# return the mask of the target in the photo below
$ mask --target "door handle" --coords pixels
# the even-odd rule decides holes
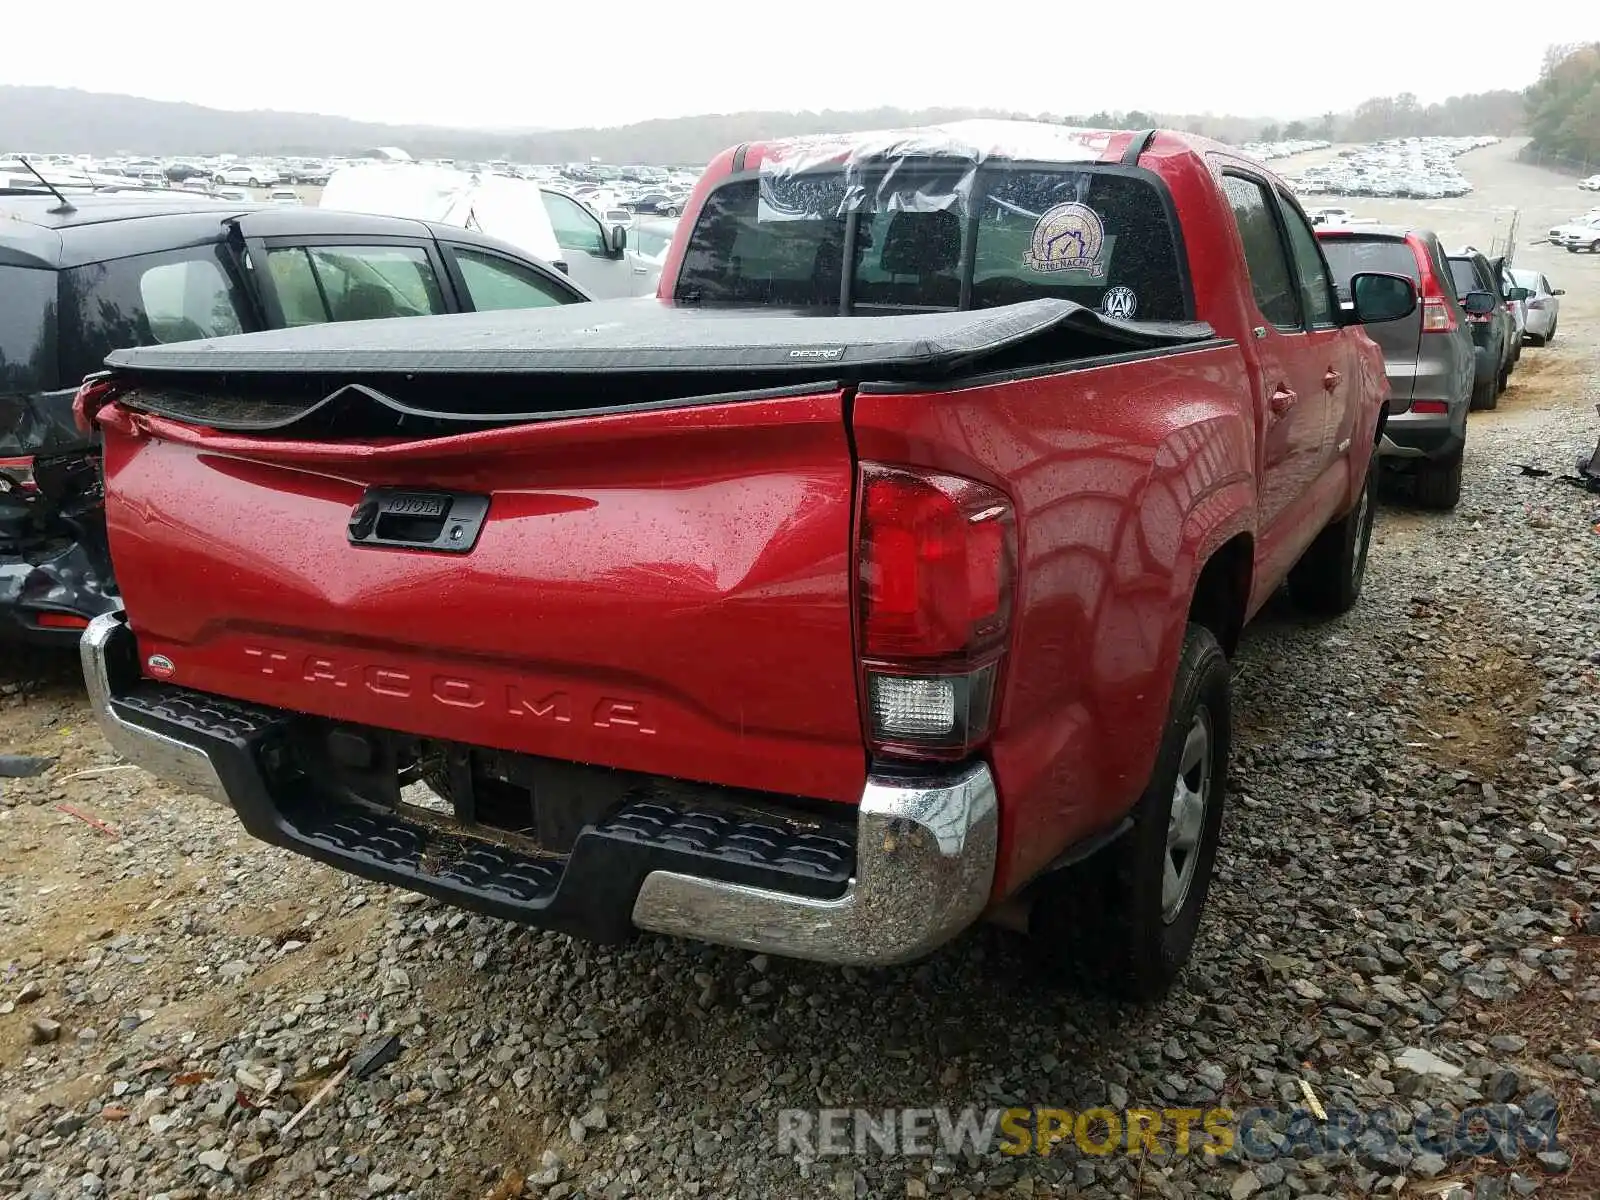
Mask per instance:
[[[1326,389],[1330,391],[1335,390],[1342,381],[1342,375],[1335,369],[1330,367],[1326,372],[1323,378],[1323,384]]]
[[[1298,399],[1297,393],[1279,384],[1270,397],[1270,407],[1272,412],[1277,415],[1283,415]]]

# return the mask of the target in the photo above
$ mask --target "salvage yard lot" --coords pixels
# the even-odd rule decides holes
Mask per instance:
[[[1440,1194],[1454,1180],[1486,1197],[1537,1180],[1542,1196],[1600,1195],[1600,558],[1600,500],[1560,479],[1600,436],[1600,260],[1526,244],[1584,202],[1570,180],[1515,163],[1505,142],[1459,160],[1477,191],[1452,201],[1349,201],[1359,215],[1434,226],[1452,249],[1467,239],[1485,248],[1514,205],[1524,210],[1517,265],[1546,271],[1566,293],[1557,343],[1526,352],[1498,411],[1471,416],[1463,503],[1452,515],[1423,514],[1396,498],[1379,515],[1365,600],[1349,618],[1318,626],[1275,604],[1246,638],[1235,671],[1240,725],[1222,853],[1193,966],[1169,1001],[1140,1012],[1056,988],[1029,969],[1025,943],[1002,930],[980,929],[919,966],[874,972],[843,971],[649,937],[618,950],[515,928],[352,879],[249,840],[221,808],[170,792],[107,752],[70,668],[11,665],[0,678],[0,751],[57,756],[52,772],[0,791],[0,1196],[512,1196],[512,1180],[544,1196],[1315,1196]],[[943,1161],[872,1154],[801,1163],[778,1151],[778,1111],[843,1106],[1292,1107],[1310,1090],[1328,1109],[1365,1110],[1398,1104],[1560,1106],[1562,1155],[1415,1154],[1395,1145],[1251,1161],[1080,1154]],[[394,1064],[338,1085],[286,1134],[283,1127],[365,1042],[393,1032],[403,1047]],[[1397,1063],[1419,1049],[1460,1070],[1421,1075]]]

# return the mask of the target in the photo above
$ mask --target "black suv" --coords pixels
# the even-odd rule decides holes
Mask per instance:
[[[49,192],[0,191],[0,644],[6,639],[72,645],[89,618],[119,606],[105,548],[95,439],[77,426],[72,409],[77,386],[114,349],[324,322],[567,304],[591,298],[561,272],[509,245],[469,230],[412,220],[297,207],[220,202],[202,195],[168,192]]]
[[[1490,313],[1468,316],[1477,358],[1475,380],[1480,386],[1493,379],[1494,387],[1475,389],[1473,409],[1496,408],[1499,395],[1507,386],[1518,356],[1520,341],[1510,303],[1529,294],[1523,289],[1516,289],[1516,294],[1506,293],[1503,277],[1504,258],[1491,259],[1470,246],[1448,257],[1456,293],[1462,296],[1475,291],[1489,292],[1494,298],[1494,307]]]

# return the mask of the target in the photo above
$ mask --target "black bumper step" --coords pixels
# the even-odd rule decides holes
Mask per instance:
[[[251,835],[366,878],[405,887],[471,909],[600,941],[621,941],[633,932],[631,912],[640,884],[651,871],[664,870],[822,899],[842,896],[855,867],[853,812],[843,808],[837,820],[820,820],[804,811],[785,812],[782,797],[754,812],[744,795],[726,806],[630,799],[580,831],[567,855],[530,853],[495,837],[493,831],[453,825],[448,819],[425,820],[330,793],[293,761],[293,730],[313,718],[162,683],[144,681],[110,702],[121,720],[202,749],[210,756],[234,809]],[[650,777],[639,776],[646,794]]]

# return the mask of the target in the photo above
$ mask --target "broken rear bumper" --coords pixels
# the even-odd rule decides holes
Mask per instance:
[[[844,964],[881,965],[916,960],[975,922],[989,902],[997,856],[998,812],[994,783],[987,764],[969,764],[942,775],[873,773],[850,825],[791,819],[778,809],[753,816],[716,804],[628,800],[582,830],[567,855],[536,854],[383,809],[345,804],[282,766],[296,715],[142,679],[133,636],[120,612],[97,618],[83,634],[81,653],[91,700],[106,738],[120,755],[183,788],[231,806],[252,835],[364,877],[417,890],[455,905],[600,941],[618,941],[640,929],[794,957]]]
[[[94,617],[118,609],[121,602],[108,573],[82,543],[74,543],[45,554],[0,553],[0,643],[14,642],[68,650],[81,639],[85,624]]]

